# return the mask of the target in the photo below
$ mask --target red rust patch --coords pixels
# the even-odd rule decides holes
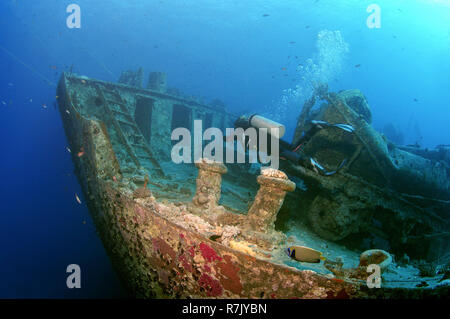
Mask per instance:
[[[222,258],[217,255],[215,250],[209,246],[204,243],[201,243],[200,246],[200,250],[204,259],[208,262],[211,262],[215,260],[222,260]]]
[[[343,289],[339,291],[336,297],[338,298],[336,299],[349,299],[350,297],[345,290],[346,289]]]
[[[240,294],[243,288],[238,274],[239,270],[239,267],[235,266],[232,261],[230,255],[224,255],[225,262],[218,263],[218,267],[220,270],[220,281],[224,289],[232,292],[236,294]]]
[[[206,274],[202,274],[198,282],[200,286],[206,289],[208,298],[209,297],[217,297],[221,295],[222,295],[223,290],[220,284],[220,282],[214,279],[210,276]]]
[[[189,263],[185,254],[184,254],[180,256],[179,255],[179,259],[182,263],[184,269],[190,272],[193,272],[193,268],[191,264],[192,263]]]
[[[194,257],[195,255],[195,250],[194,246],[191,246],[188,251],[191,257]]]
[[[169,244],[168,244],[163,240],[159,238],[153,238],[152,241],[154,249],[155,250],[159,251],[162,255],[169,255],[172,259],[172,261],[174,261],[176,257],[176,253]]]
[[[345,290],[346,289],[342,289],[335,295],[333,291],[327,291],[327,299],[349,299],[350,297]]]

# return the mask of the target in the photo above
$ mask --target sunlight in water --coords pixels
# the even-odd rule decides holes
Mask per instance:
[[[296,71],[299,76],[300,80],[293,88],[285,89],[282,93],[280,100],[266,110],[265,115],[279,122],[286,123],[292,118],[292,114],[299,114],[301,104],[311,96],[314,86],[320,83],[328,83],[337,78],[341,72],[344,66],[345,60],[349,52],[349,44],[344,40],[340,31],[321,30],[318,35],[316,42],[316,52],[315,56],[298,65]]]

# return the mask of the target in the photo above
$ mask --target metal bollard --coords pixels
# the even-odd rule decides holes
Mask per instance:
[[[196,193],[193,199],[193,204],[198,207],[209,209],[217,207],[221,194],[222,174],[226,174],[227,170],[226,166],[222,163],[216,162],[206,159],[202,159],[201,162],[195,164],[198,169],[199,169],[198,176],[196,180]]]
[[[295,183],[289,180],[286,174],[281,171],[269,168],[261,169],[261,175],[258,176],[257,181],[261,186],[247,215],[247,221],[251,229],[255,231],[264,232],[274,228],[274,225],[277,215],[283,204],[286,192],[295,190]]]

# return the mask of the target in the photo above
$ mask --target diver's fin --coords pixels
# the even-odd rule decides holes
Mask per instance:
[[[347,163],[347,159],[344,159],[341,163],[336,170],[332,171],[328,171],[313,158],[310,158],[310,162],[313,168],[316,172],[321,174],[325,176],[330,176],[335,174]]]
[[[344,159],[336,170],[331,172],[326,172],[325,174],[326,176],[330,176],[335,174],[347,163],[347,159]]]
[[[333,124],[332,126],[336,127],[348,132],[353,133],[354,131],[354,130],[353,126],[346,124]]]
[[[341,123],[333,124],[324,121],[318,120],[313,120],[312,119],[311,124],[318,126],[320,128],[335,127],[351,133],[355,132],[354,131],[354,127],[348,124],[339,124]]]
[[[321,171],[325,171],[325,170],[314,158],[310,158],[310,162],[313,167],[314,168],[319,169]]]
[[[330,123],[324,121],[318,120],[311,120],[311,124],[312,124],[321,128],[328,127],[330,126]]]

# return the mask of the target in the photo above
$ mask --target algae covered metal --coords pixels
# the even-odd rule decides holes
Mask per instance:
[[[332,176],[321,176],[311,169],[286,162],[281,165],[280,170],[249,165],[227,164],[204,159],[194,164],[174,164],[170,157],[173,144],[171,137],[172,129],[179,127],[192,128],[194,120],[201,119],[206,127],[232,128],[238,116],[228,113],[220,100],[208,103],[168,88],[165,73],[151,73],[148,88],[142,88],[143,72],[123,72],[119,83],[111,83],[67,73],[62,75],[58,88],[59,108],[71,149],[84,149],[85,155],[81,157],[73,156],[76,172],[98,232],[118,274],[133,296],[147,298],[358,298],[401,296],[417,297],[444,294],[449,288],[442,276],[420,280],[412,269],[393,267],[392,256],[383,250],[362,251],[360,247],[348,248],[338,240],[359,233],[361,228],[369,229],[368,216],[388,216],[394,225],[406,225],[408,219],[413,220],[412,229],[399,232],[399,240],[407,240],[394,249],[408,253],[409,240],[418,233],[421,226],[429,234],[447,231],[439,212],[426,209],[404,196],[389,197],[392,192],[381,187],[376,178],[370,179],[357,173],[359,163],[373,147],[362,137],[358,139],[362,148],[344,149],[353,155],[344,170]],[[311,264],[293,260],[285,251],[290,246],[314,246],[323,252],[325,263]],[[381,288],[368,288],[369,265],[379,265],[383,275]],[[316,141],[302,151],[315,153],[319,160],[332,166],[343,156],[324,154],[322,158],[309,148],[321,144]],[[302,233],[292,235],[292,220],[301,220],[300,215],[309,223]],[[378,151],[373,151],[381,168],[380,179],[386,177],[390,172]],[[406,272],[405,284],[394,283],[402,276]],[[393,212],[368,212],[373,207]],[[336,105],[333,95],[327,95],[330,104]],[[343,122],[355,124],[348,114]],[[330,207],[334,207],[335,215],[331,215]],[[417,287],[424,280],[427,286]],[[379,232],[387,231],[381,224]],[[445,199],[438,202],[445,206]]]

